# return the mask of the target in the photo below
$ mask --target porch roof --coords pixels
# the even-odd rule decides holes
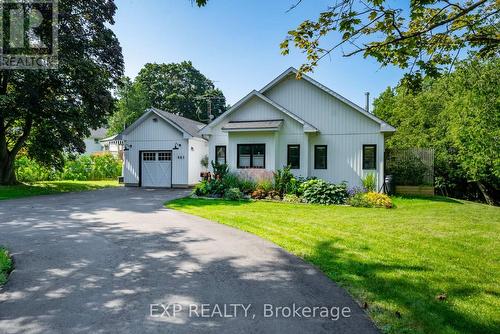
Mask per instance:
[[[282,118],[277,120],[269,120],[247,121],[233,121],[229,122],[222,127],[223,131],[233,132],[242,131],[275,131],[279,130],[283,122]]]

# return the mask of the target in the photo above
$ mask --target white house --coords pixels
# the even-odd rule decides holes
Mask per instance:
[[[160,187],[187,187],[197,183],[203,168],[200,161],[208,152],[208,142],[198,132],[205,124],[153,108],[148,110],[135,122],[122,133],[124,148],[124,168],[123,173],[125,186]]]
[[[102,151],[108,153],[112,154],[115,158],[123,159],[123,141],[122,134],[120,133],[100,140],[100,144],[102,145]]]
[[[316,177],[335,183],[345,181],[352,186],[361,184],[361,179],[369,173],[376,174],[379,189],[383,183],[384,173],[384,143],[386,136],[394,132],[394,128],[372,114],[307,76],[303,75],[301,80],[296,79],[297,70],[291,67],[259,91],[252,91],[222,115],[207,125],[152,108],[122,134],[126,148],[124,175],[126,185],[155,187],[188,186],[197,183],[202,170],[201,159],[208,153],[209,160],[228,164],[232,171],[272,171],[290,165],[295,176]]]
[[[320,178],[330,182],[339,183],[346,180],[350,186],[361,185],[361,179],[369,173],[376,173],[379,188],[383,184],[384,174],[384,142],[387,135],[394,132],[394,128],[372,114],[306,75],[300,80],[296,79],[297,70],[291,67],[259,91],[254,90],[238,102],[230,109],[200,131],[209,140],[209,159],[227,163],[233,171],[248,169],[265,169],[271,171],[290,165],[293,173],[297,176]]]
[[[103,148],[102,144],[100,142],[106,135],[107,129],[105,128],[99,128],[97,129],[92,129],[89,137],[84,139],[85,147],[85,155],[90,155],[97,152],[101,152]]]

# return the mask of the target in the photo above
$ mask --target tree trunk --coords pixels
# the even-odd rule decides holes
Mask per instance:
[[[495,201],[491,198],[485,185],[478,181],[477,183],[478,187],[482,194],[488,205],[495,205]]]
[[[14,159],[13,159],[8,155],[4,158],[0,159],[0,185],[13,185],[17,183],[14,167]]]

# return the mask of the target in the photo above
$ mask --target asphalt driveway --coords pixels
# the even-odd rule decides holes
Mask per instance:
[[[378,333],[367,316],[347,294],[316,269],[270,243],[250,234],[182,213],[163,208],[164,201],[187,195],[187,190],[149,190],[126,188],[117,188],[88,192],[36,197],[0,202],[0,243],[8,247],[15,258],[16,268],[6,286],[0,292],[0,333],[308,333]]]

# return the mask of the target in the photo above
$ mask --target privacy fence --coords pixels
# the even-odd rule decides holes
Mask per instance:
[[[434,150],[429,148],[412,148],[408,149],[388,149],[385,153],[385,175],[393,175],[395,184],[399,186],[434,186]]]

